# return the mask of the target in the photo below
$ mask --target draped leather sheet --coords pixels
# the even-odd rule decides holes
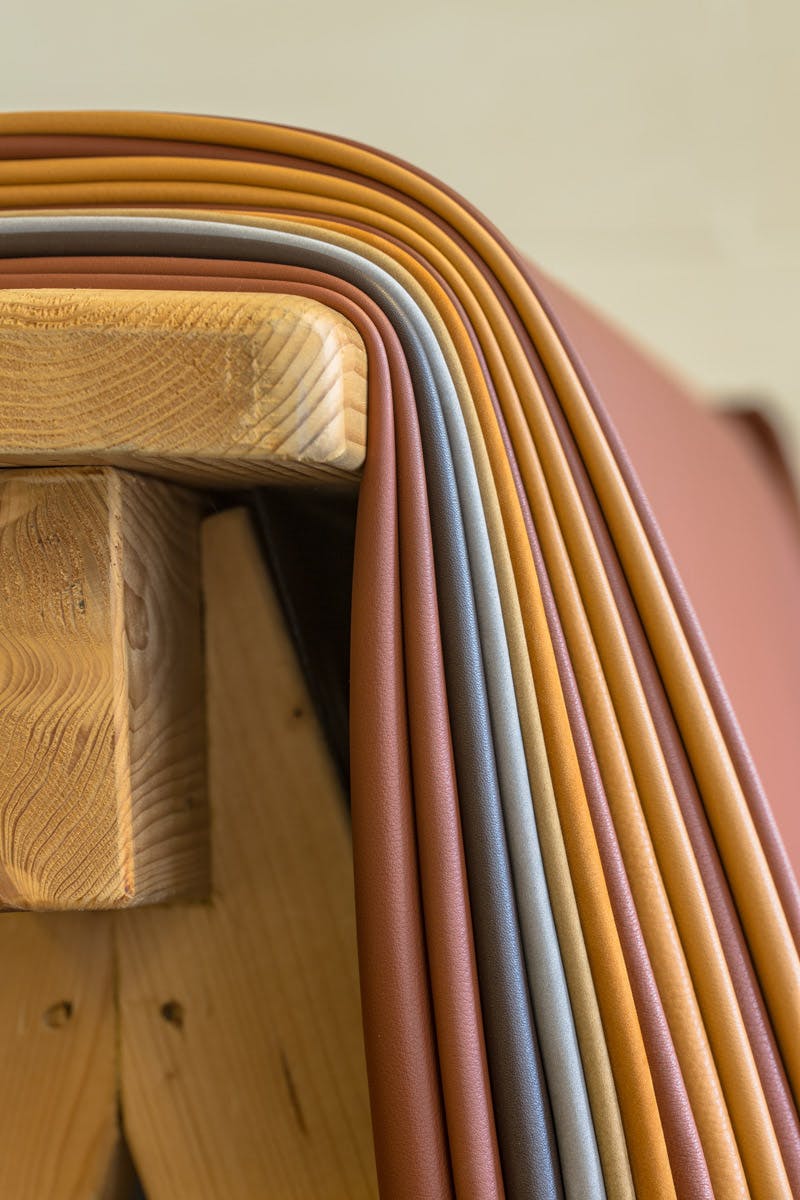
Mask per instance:
[[[800,561],[795,518],[782,489],[730,426],[699,408],[671,378],[518,256],[479,214],[427,175],[353,143],[277,126],[156,114],[32,114],[0,118],[1,286],[294,292],[318,298],[354,322],[368,347],[368,449],[359,495],[353,574],[350,695],[351,799],[364,1026],[380,1194],[392,1197],[788,1197],[800,1194],[800,993],[796,728],[800,717]]]

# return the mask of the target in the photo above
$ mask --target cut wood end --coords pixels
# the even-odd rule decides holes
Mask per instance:
[[[10,466],[103,463],[189,481],[210,480],[216,486],[262,483],[287,476],[353,478],[363,466],[366,446],[367,368],[364,341],[349,320],[314,299],[284,294],[116,290],[14,289],[0,292],[0,463]]]

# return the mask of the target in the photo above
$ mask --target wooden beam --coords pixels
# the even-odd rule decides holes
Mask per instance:
[[[107,290],[12,289],[0,292],[0,466],[102,463],[220,487],[307,477],[352,478],[363,464],[366,434],[366,357],[363,341],[350,322],[317,301],[290,295]]]
[[[10,907],[39,909],[108,908],[204,894],[208,881],[199,541],[200,496],[179,487],[103,468],[0,471],[0,901]]]
[[[122,1101],[125,1130],[148,1200],[209,1200],[291,1196],[298,1200],[357,1200],[377,1196],[360,1016],[353,899],[352,857],[344,799],[245,512],[234,509],[206,520],[203,530],[213,887],[210,904],[117,913]]]

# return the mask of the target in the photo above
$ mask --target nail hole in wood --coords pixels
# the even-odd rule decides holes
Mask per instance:
[[[61,1028],[71,1019],[73,1012],[73,1006],[71,1002],[67,1000],[63,1000],[50,1006],[43,1014],[44,1023],[50,1028]]]
[[[170,1000],[161,1005],[160,1012],[163,1019],[178,1029],[182,1029],[184,1022],[184,1010],[182,1005],[178,1002],[174,1000]]]

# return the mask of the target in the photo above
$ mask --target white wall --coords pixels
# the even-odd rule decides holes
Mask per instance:
[[[771,397],[800,433],[800,6],[796,0],[564,0],[554,3],[395,0],[394,4],[356,0],[257,3],[253,0],[132,0],[124,6],[109,0],[5,0],[0,43],[0,109],[99,107],[160,108],[283,121],[348,135],[401,155],[439,175],[474,201],[526,252],[620,320],[702,385],[716,392],[754,390]]]

